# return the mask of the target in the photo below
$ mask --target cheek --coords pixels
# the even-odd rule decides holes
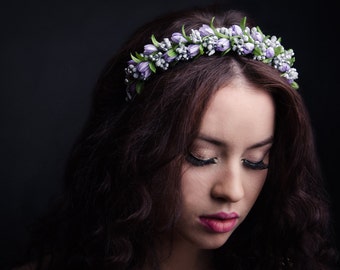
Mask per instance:
[[[197,171],[190,169],[189,169],[182,175],[181,182],[181,189],[184,195],[185,194],[191,193],[195,192],[193,191],[202,193],[203,191],[207,189],[208,185],[208,180],[206,176],[202,173],[198,173]]]
[[[251,171],[247,176],[247,180],[245,184],[244,183],[244,188],[245,188],[249,198],[253,201],[255,201],[259,195],[262,189],[267,177],[268,170],[262,170],[260,171]]]
[[[181,181],[181,190],[183,201],[187,203],[194,204],[199,203],[197,202],[206,200],[210,193],[211,187],[211,181],[214,176],[208,170],[200,169],[190,167],[183,170]]]

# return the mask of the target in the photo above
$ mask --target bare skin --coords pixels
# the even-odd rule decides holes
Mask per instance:
[[[274,133],[275,108],[272,98],[268,93],[249,84],[241,77],[237,77],[232,83],[220,89],[213,97],[202,120],[199,135],[182,169],[181,190],[183,196],[182,205],[182,212],[175,229],[175,233],[172,247],[165,238],[160,247],[161,266],[162,270],[174,269],[179,270],[188,270],[213,269],[211,261],[211,252],[225,244],[231,235],[243,221],[253,206],[261,191],[267,175],[267,166],[269,162],[269,154]]]
[[[182,204],[181,215],[176,226],[173,241],[169,241],[169,236],[164,236],[158,247],[161,266],[161,270],[213,270],[212,252],[226,243],[231,235],[243,221],[253,206],[265,182],[269,160],[269,153],[273,138],[275,111],[273,100],[269,94],[248,84],[242,77],[238,77],[229,84],[221,89],[213,96],[201,123],[199,134],[182,168],[181,188],[182,196]],[[32,263],[16,270],[28,270],[33,269]],[[146,263],[144,270],[151,269]],[[216,218],[215,215],[219,215],[223,217]]]

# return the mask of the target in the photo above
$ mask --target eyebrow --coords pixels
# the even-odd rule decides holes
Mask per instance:
[[[227,146],[227,144],[215,138],[203,134],[199,134],[198,139],[205,141],[217,146]],[[262,147],[267,145],[273,143],[273,136],[271,136],[267,138],[248,147],[247,148],[246,150],[250,150]]]
[[[249,150],[262,147],[269,144],[273,143],[273,136],[270,136],[270,137],[266,139],[254,144],[247,148],[247,150]]]

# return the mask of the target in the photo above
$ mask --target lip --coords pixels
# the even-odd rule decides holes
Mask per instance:
[[[223,212],[219,212],[219,213],[208,215],[204,215],[199,217],[201,224],[209,230],[216,233],[226,233],[234,229],[235,226],[239,217],[239,216],[236,212],[228,213]]]

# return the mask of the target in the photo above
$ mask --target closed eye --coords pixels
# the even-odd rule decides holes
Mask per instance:
[[[202,159],[195,156],[191,153],[187,156],[186,160],[194,166],[195,166],[199,167],[217,163],[217,158]]]
[[[252,162],[246,159],[243,159],[241,160],[244,166],[250,169],[255,170],[261,170],[268,169],[268,164],[265,164],[262,160],[258,162]]]

